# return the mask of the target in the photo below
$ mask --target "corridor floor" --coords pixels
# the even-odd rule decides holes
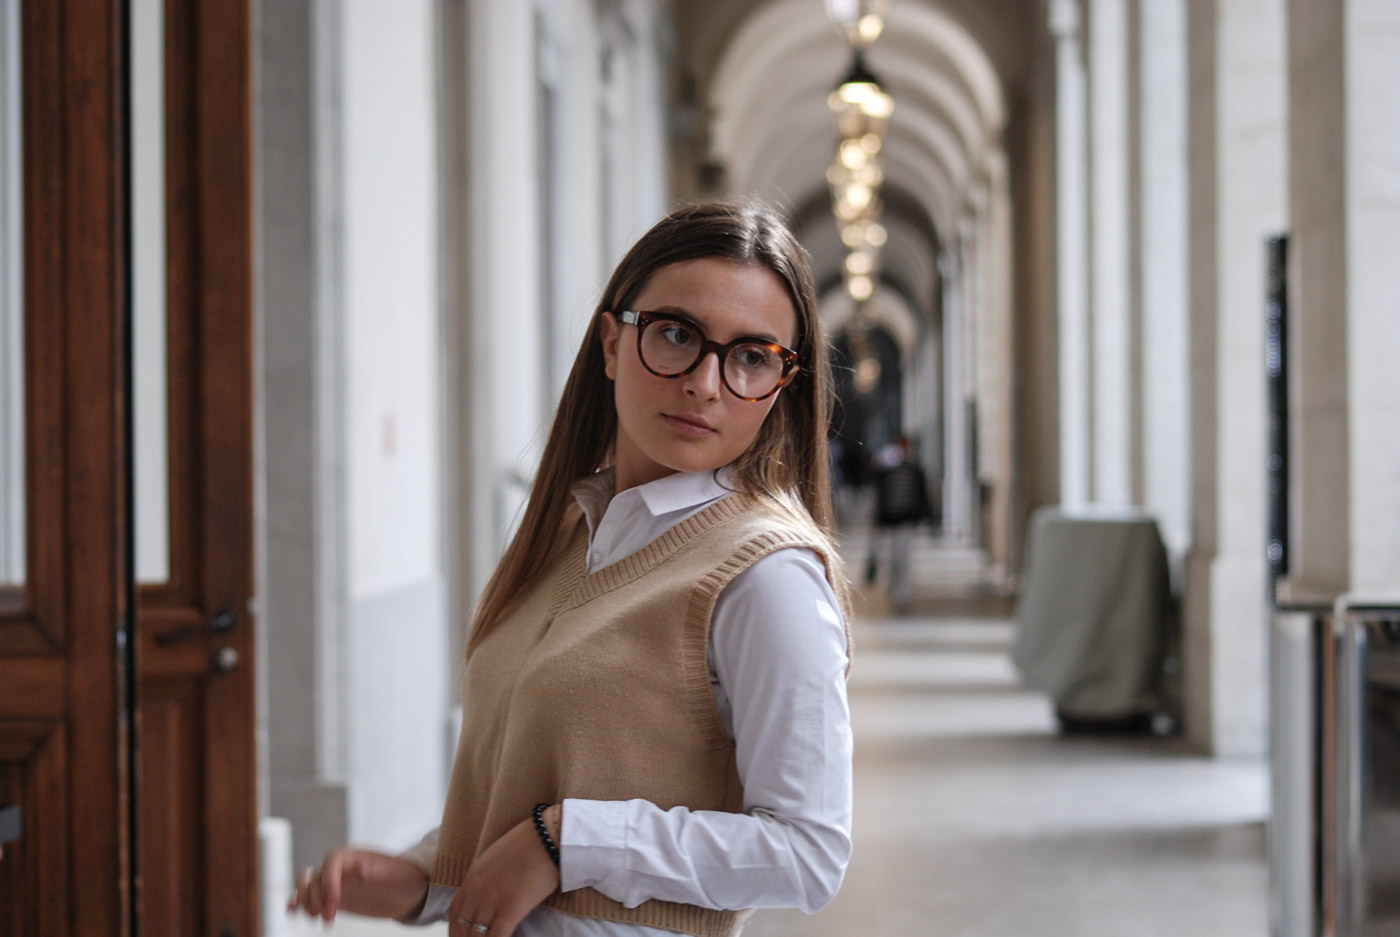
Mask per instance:
[[[1262,762],[1223,762],[1192,755],[1174,738],[1059,736],[1048,699],[1021,688],[1007,656],[1013,626],[999,619],[865,619],[858,624],[851,691],[856,737],[856,851],[844,887],[831,906],[812,918],[797,911],[760,911],[745,930],[745,937],[1216,937],[1265,937],[1267,881],[1264,847],[1266,772]],[[384,937],[407,929],[345,918],[333,930],[347,937]],[[296,926],[292,935],[319,933],[319,927]],[[445,935],[445,926],[416,933]]]
[[[1021,688],[1007,654],[1013,626],[1004,620],[897,619],[866,621],[858,627],[851,690],[856,739],[856,852],[844,886],[834,903],[814,918],[790,911],[761,912],[745,931],[746,937],[922,937],[1264,937],[1267,933],[1267,875],[1264,847],[1266,772],[1262,762],[1226,763],[1190,755],[1175,738],[1058,736],[1049,699]]]

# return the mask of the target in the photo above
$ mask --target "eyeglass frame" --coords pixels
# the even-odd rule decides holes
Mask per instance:
[[[726,390],[739,399],[748,402],[757,402],[767,399],[792,382],[800,371],[800,354],[774,341],[754,336],[742,336],[724,344],[710,340],[701,326],[693,320],[681,315],[656,311],[622,310],[613,313],[621,323],[636,326],[638,360],[650,373],[663,378],[675,379],[692,373],[712,351],[716,355],[720,380]],[[685,370],[670,374],[657,371],[648,364],[641,350],[642,334],[647,326],[658,321],[677,322],[695,330],[700,336],[699,352],[694,362]],[[748,397],[737,392],[730,384],[725,373],[724,363],[730,350],[734,347],[747,344],[758,344],[775,351],[783,362],[783,370],[776,385],[766,393],[757,397]]]

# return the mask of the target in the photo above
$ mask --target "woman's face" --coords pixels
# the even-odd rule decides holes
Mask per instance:
[[[614,383],[618,424],[615,452],[617,492],[678,472],[717,469],[735,460],[750,446],[782,390],[761,401],[746,402],[728,391],[722,383],[718,355],[708,353],[692,372],[672,379],[652,374],[638,358],[637,325],[622,324],[612,313],[604,313],[601,325],[606,374]],[[792,348],[796,341],[796,312],[781,279],[767,267],[719,258],[703,258],[671,264],[656,271],[630,309],[677,314],[696,322],[710,340],[723,344],[739,337],[757,337]]]

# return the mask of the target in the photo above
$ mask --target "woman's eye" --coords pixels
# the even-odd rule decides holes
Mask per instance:
[[[669,343],[678,346],[685,346],[695,343],[695,337],[692,331],[679,324],[663,324],[659,326],[660,335]]]
[[[772,359],[771,351],[761,346],[743,346],[735,350],[735,357],[739,365],[745,368],[758,369],[766,367]]]

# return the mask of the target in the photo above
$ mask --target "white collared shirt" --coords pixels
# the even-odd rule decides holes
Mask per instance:
[[[841,613],[818,556],[806,548],[787,548],[765,556],[735,578],[718,596],[711,620],[709,654],[711,685],[724,727],[736,744],[737,769],[744,788],[744,814],[660,808],[646,801],[564,800],[560,845],[562,891],[591,887],[629,907],[654,898],[720,909],[796,906],[811,914],[828,904],[841,882],[851,850],[852,744],[845,680],[849,653]],[[585,513],[590,533],[587,567],[589,574],[636,552],[680,522],[734,491],[725,470],[673,474],[615,495],[610,471],[576,482],[572,492]],[[517,928],[518,937],[674,937],[673,933],[642,926],[565,915],[540,906]],[[417,924],[444,918],[455,889],[433,885]],[[432,865],[437,839],[436,829],[403,856],[426,870]]]

